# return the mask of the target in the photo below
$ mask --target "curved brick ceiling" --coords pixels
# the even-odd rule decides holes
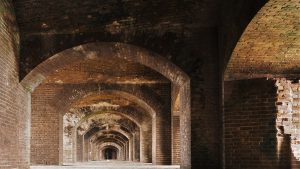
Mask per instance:
[[[168,57],[172,55],[172,59],[184,65],[191,71],[196,68],[186,64],[189,63],[195,64],[196,59],[186,60],[186,57],[194,56],[193,52],[189,54],[183,54],[181,51],[186,48],[182,46],[185,42],[187,38],[199,38],[205,42],[207,37],[216,30],[219,18],[218,13],[219,0],[214,0],[196,1],[192,0],[182,1],[174,0],[170,1],[154,0],[111,0],[107,1],[83,0],[66,1],[58,0],[14,0],[13,2],[21,37],[20,64],[20,79],[22,79],[33,69],[48,58],[61,51],[82,44],[90,42],[119,42],[128,43],[144,47]],[[182,59],[174,56],[176,55],[183,55]]]
[[[168,83],[168,80],[158,73],[143,65],[136,63],[120,59],[111,59],[108,57],[102,57],[95,60],[86,60],[69,65],[63,68],[58,70],[47,78],[43,83],[66,84],[71,84],[94,83],[104,83],[133,84],[139,84],[148,83],[152,84],[159,83]]]
[[[78,129],[79,130],[84,131],[88,131],[90,128],[90,126],[100,126],[104,124],[120,124],[121,126],[125,126],[131,131],[135,131],[139,129],[138,125],[133,121],[132,120],[127,118],[120,114],[112,113],[103,113],[97,114],[96,112],[96,114],[88,116],[83,118],[77,123]]]
[[[158,25],[168,25],[175,28],[180,27],[183,22],[188,23],[188,22],[192,23],[194,21],[184,16],[193,15],[194,19],[203,20],[201,27],[207,27],[212,25],[216,25],[217,19],[208,19],[208,17],[218,17],[215,13],[216,9],[214,8],[216,5],[214,1],[168,1],[154,0],[150,1],[138,0],[119,0],[99,1],[89,0],[79,1],[81,0],[72,1],[50,0],[52,1],[24,0],[15,0],[14,3],[19,25],[21,32],[33,33],[48,32],[55,32],[59,31],[59,33],[66,32],[82,32],[91,31],[89,32],[101,31],[115,25],[121,29],[123,28],[132,29],[132,25],[136,25],[136,29],[150,29],[148,25],[156,26],[152,28],[158,30],[162,27]],[[174,11],[177,11],[175,16],[173,15]],[[189,8],[189,12],[184,11]]]
[[[123,135],[119,133],[99,133],[94,136],[96,137],[98,141],[102,141],[102,139],[106,138],[110,139],[108,138],[113,138],[123,142],[129,141],[127,140],[130,140]]]
[[[111,94],[93,94],[83,98],[76,102],[72,104],[70,109],[69,112],[77,114],[78,116],[82,116],[90,114],[94,112],[101,111],[108,111],[119,112],[128,116],[129,116],[134,119],[138,122],[142,124],[144,122],[150,122],[152,117],[151,114],[135,103],[123,97],[118,96]]]
[[[116,132],[123,135],[129,139],[129,138],[133,136],[131,135],[134,133],[131,133],[125,130],[121,127],[122,126],[116,125],[108,126],[110,125],[106,125],[99,127],[95,127],[89,130],[84,134],[84,138],[89,139],[91,137],[92,137],[97,134],[105,131],[110,132]]]
[[[106,131],[104,130],[97,133],[95,133],[93,139],[94,137],[98,139],[99,137],[103,137],[110,138],[108,137],[115,138],[119,138],[119,140],[128,141],[129,139],[127,136],[122,133],[114,131],[110,131],[108,130]]]
[[[125,142],[117,138],[111,137],[101,137],[97,138],[97,140],[93,141],[93,143],[100,144],[106,143],[110,142],[115,143],[121,146],[122,144],[123,148],[125,146]]]
[[[280,1],[276,0],[270,0],[257,14],[253,20],[249,24],[238,43],[233,53],[225,72],[225,80],[240,79],[262,77],[299,76],[300,70],[300,0],[292,0],[288,1],[284,0]]]
[[[103,102],[103,104],[102,105],[98,105],[100,108],[100,106],[107,107],[116,108],[122,106],[128,106],[132,103],[129,100],[119,96],[115,96],[111,94],[110,94],[105,93],[100,95],[98,94],[89,95],[74,103],[73,102],[73,107],[75,108],[79,108],[89,106],[93,106],[91,105],[98,106],[96,105],[100,103],[98,102]],[[105,104],[105,102],[109,102],[109,104]]]

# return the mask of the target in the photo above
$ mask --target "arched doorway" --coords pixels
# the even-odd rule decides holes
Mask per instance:
[[[105,160],[117,160],[117,155],[118,157],[117,153],[117,149],[111,148],[113,147],[107,147],[109,148],[105,148],[102,152],[103,155]]]
[[[118,104],[120,103],[137,104],[129,102],[127,98],[121,102],[119,97],[110,100],[96,99],[80,107],[64,107],[59,104],[66,102],[71,102],[79,96],[83,96],[84,91],[83,88],[101,91],[103,86],[104,89],[116,89],[126,91],[130,93],[134,93],[135,97],[142,97],[146,93],[152,93],[148,100],[142,100],[147,103],[138,102],[139,106],[135,107],[141,111],[138,107],[144,107],[153,103],[161,100],[156,93],[160,89],[154,87],[157,81],[162,84],[170,84],[169,91],[170,113],[169,115],[164,107],[157,107],[162,112],[152,117],[151,139],[152,141],[151,162],[155,164],[179,164],[183,167],[190,168],[190,85],[189,78],[177,67],[167,60],[152,52],[130,45],[118,43],[91,43],[72,48],[59,53],[44,62],[37,67],[22,80],[22,85],[33,92],[33,97],[40,98],[35,92],[42,84],[45,88],[40,90],[41,93],[48,94],[45,86],[53,83],[63,93],[74,93],[65,100],[50,103],[50,107],[54,109],[50,116],[54,116],[60,122],[59,126],[60,130],[65,132],[64,134],[70,134],[70,132],[64,130],[62,124],[64,112],[77,109],[85,113],[81,117],[89,116],[89,113],[95,113],[98,106],[100,112],[106,109],[114,109],[115,104],[123,109],[126,104]],[[53,159],[49,159],[53,164],[58,163],[63,164],[64,155],[62,149],[63,145],[69,143],[64,143],[63,134],[55,134],[57,128],[49,132],[53,134],[53,140],[60,140],[54,144],[59,150],[58,152],[48,151],[52,153]],[[139,151],[134,153],[128,150],[124,154],[132,154],[128,156],[137,156],[132,159],[145,159],[143,151],[150,153],[145,147],[149,147],[149,143],[144,139],[133,141],[132,145],[125,143],[123,147],[127,146]],[[84,143],[84,138],[78,137],[76,142],[72,144],[69,153],[73,154],[76,148],[77,156],[83,156],[78,158],[73,156],[72,160],[84,159],[84,154],[85,148],[90,146]],[[33,145],[31,151],[33,159],[37,158],[38,153],[36,153],[39,148]],[[82,80],[85,84],[79,88],[70,89],[64,86],[67,84],[72,87],[83,85]],[[116,65],[124,66],[117,76]],[[37,124],[36,133],[39,129],[38,126],[42,124],[37,120],[32,123]],[[114,71],[113,78],[105,76]],[[74,119],[68,122],[72,123],[76,123],[76,115]],[[122,77],[123,69],[126,73],[126,78]],[[55,114],[56,110],[61,112],[57,117]],[[55,96],[61,99],[59,91]],[[126,110],[122,109],[121,113],[126,114]],[[166,118],[170,120],[166,124],[164,121]],[[131,67],[133,74],[128,74]],[[135,72],[142,72],[145,76]],[[68,128],[73,129],[71,124]],[[158,109],[152,106],[151,109]],[[147,77],[157,77],[151,79]],[[150,131],[149,128],[144,132]],[[58,121],[52,121],[54,124]],[[45,156],[44,159],[50,158]],[[101,72],[102,76],[98,76]],[[144,87],[148,85],[152,87]]]

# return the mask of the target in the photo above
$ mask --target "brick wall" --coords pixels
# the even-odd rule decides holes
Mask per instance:
[[[32,94],[32,101],[31,124],[31,164],[58,164],[59,162],[59,114],[53,105],[53,101],[59,101],[54,99],[55,95],[62,89],[60,88],[54,88],[50,85],[40,85]]]
[[[191,111],[192,147],[191,151],[192,163],[192,168],[195,169],[201,168],[206,169],[217,169],[221,168],[221,137],[222,139],[221,130],[221,115],[219,97],[220,99],[220,80],[218,62],[218,53],[217,30],[211,28],[204,33],[194,37],[188,44],[193,52],[185,51],[185,52],[189,53],[184,60],[180,60],[185,64],[184,67],[190,67],[187,71],[191,79]]]
[[[172,164],[180,164],[180,131],[179,133],[180,129],[180,117],[176,116],[171,117],[173,118],[172,123],[172,131],[173,129],[172,134]]]
[[[164,112],[163,115],[159,115],[156,120],[156,162],[157,164],[161,164],[170,165],[171,163],[171,143],[172,145],[171,138],[171,125],[170,112]]]
[[[291,135],[292,122],[288,123],[288,118],[284,116],[286,112],[282,113],[282,110],[286,108],[285,104],[289,99],[281,97],[284,96],[292,96],[290,92],[283,92],[293,88],[290,88],[283,84],[290,83],[286,81],[277,82],[274,80],[258,79],[250,79],[252,80],[229,81],[225,82],[225,114],[224,118],[225,122],[224,134],[225,144],[225,165],[226,169],[255,169],[259,168],[268,169],[294,169],[299,168],[300,164],[295,153],[295,133]],[[296,105],[291,103],[293,108]],[[285,128],[281,128],[282,124]]]
[[[276,124],[276,108],[275,104],[276,98],[276,94],[275,81],[262,79],[253,79],[251,80],[235,81],[225,82],[225,114],[224,118],[225,124],[225,131],[224,135],[225,143],[225,165],[226,169],[274,169],[278,167],[277,152],[277,137],[276,139],[277,132],[275,124]]]
[[[28,114],[28,102],[30,99],[27,94],[29,94],[19,85],[18,70],[18,65],[17,60],[19,43],[18,30],[16,26],[14,13],[10,0],[4,0],[0,2],[0,73],[0,144],[0,169],[21,168],[27,168],[29,159],[29,137],[30,137],[28,129],[30,122]]]

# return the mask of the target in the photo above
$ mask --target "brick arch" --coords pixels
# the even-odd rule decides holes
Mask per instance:
[[[131,133],[121,129],[122,128],[114,128],[112,129],[108,129],[114,131],[119,132],[128,138],[128,140],[132,139],[133,135]],[[93,130],[93,132],[86,137],[87,136],[83,136],[85,137],[85,141],[89,141],[92,140],[96,133],[100,132],[102,130],[98,129],[100,130]],[[85,155],[85,160],[88,161],[88,149],[90,148],[84,148],[87,150],[83,152],[85,153],[84,157]],[[126,158],[126,155],[124,151],[122,158],[124,160],[128,159],[129,161],[129,157]],[[101,126],[100,128],[102,128]],[[103,144],[105,144],[104,142]]]
[[[102,128],[103,128],[108,124],[104,124],[104,125],[94,127],[90,127],[87,132],[86,132],[82,135],[85,135],[91,131],[91,133],[87,138],[89,138],[95,133],[102,130],[101,129]],[[122,133],[128,137],[128,138],[133,135],[129,132],[129,131],[127,128],[128,131],[124,130],[119,127],[117,128],[108,129],[111,130],[118,131]],[[94,131],[96,130],[92,131],[92,130],[96,128],[97,128],[100,130]],[[123,126],[121,127],[125,127],[127,126]]]
[[[125,139],[127,138],[125,137],[124,137],[120,134],[115,135],[117,134],[103,133],[98,133],[97,137],[96,135],[95,138],[96,136],[95,142],[97,142],[101,140],[102,141],[106,139],[113,139],[117,140],[125,145],[126,141],[129,141]]]
[[[97,95],[101,96],[102,94],[106,94],[111,96],[115,94],[115,95],[125,99],[128,99],[134,103],[139,103],[138,99],[146,103],[152,107],[153,111],[149,112],[152,117],[154,112],[154,111],[158,113],[164,109],[165,104],[161,96],[147,86],[125,86],[118,84],[101,84],[89,83],[82,85],[74,85],[64,88],[62,88],[62,92],[58,92],[55,97],[62,98],[60,102],[53,101],[51,104],[55,107],[59,107],[60,109],[56,111],[61,111],[62,114],[68,111],[72,105],[76,104],[76,102],[82,101],[88,97],[93,95]]]
[[[112,111],[114,110],[110,110],[108,111],[100,112],[96,112],[92,114],[87,117],[82,118],[76,125],[75,128],[77,128],[83,124],[86,123],[87,120],[92,119],[94,118],[92,117],[99,116],[97,117],[101,116],[105,116],[105,114],[112,114],[117,115],[129,121],[138,128],[141,128],[141,124],[139,123],[133,118],[120,112]]]
[[[130,133],[124,132],[123,130],[119,129],[107,129],[109,130],[104,130],[110,132],[110,131],[113,132],[117,132],[123,135],[128,139],[131,139],[129,138],[133,135]],[[94,134],[98,134],[104,132],[100,130],[101,131],[96,132],[91,136],[89,137],[92,138],[97,135]]]
[[[103,117],[107,117],[107,114],[113,114],[117,116],[117,117],[121,117],[122,119],[126,120],[125,124],[115,122],[113,123],[119,124],[122,126],[129,127],[124,125],[131,123],[130,124],[129,126],[132,126],[132,128],[128,129],[133,135],[136,131],[140,136],[141,129],[139,128],[141,128],[140,124],[131,117],[127,116],[122,113],[111,110],[108,111],[99,112],[95,112],[85,117],[81,118],[81,120],[77,122],[75,127],[73,128],[72,135],[72,139],[73,151],[72,149],[73,154],[72,157],[71,157],[66,154],[66,156],[64,155],[65,158],[72,158],[75,162],[77,158],[77,152],[76,148],[77,146],[77,141],[79,135],[79,137],[83,137],[82,135],[78,134],[77,129],[78,127],[82,125],[86,126],[90,126],[89,121],[92,119],[102,119]],[[112,130],[107,130],[111,132],[116,132],[120,135],[117,139],[123,143],[125,144],[126,139],[130,139],[125,136],[123,137],[124,134],[121,132]],[[109,135],[113,135],[109,133],[105,133],[105,132],[100,130],[100,131],[95,134],[100,134],[104,136]],[[100,135],[94,135],[93,139],[94,138],[99,138]],[[89,127],[85,130],[89,130],[90,127]],[[81,144],[78,144],[81,147],[82,142]],[[82,155],[78,156],[81,157],[82,157]],[[62,145],[61,145],[62,147],[64,146]],[[102,123],[105,124],[107,123]],[[122,135],[122,139],[121,137]]]
[[[108,142],[104,143],[100,144],[102,145],[98,145],[100,152],[101,150],[101,149],[106,147],[107,146],[113,146],[117,148],[118,150],[119,148],[119,152],[121,150],[121,146],[115,143],[111,142]]]
[[[102,154],[104,154],[103,150],[104,152],[107,148],[114,149],[116,151],[117,155],[117,160],[122,158],[120,156],[121,152],[121,151],[120,147],[117,147],[113,145],[105,145],[104,147],[103,143],[101,146],[100,144],[98,150],[99,148],[99,156]],[[101,159],[101,157],[98,158]]]
[[[165,78],[169,79],[172,84],[172,120],[179,118],[178,127],[180,131],[174,130],[176,137],[180,138],[180,145],[178,150],[174,150],[172,155],[172,164],[180,164],[182,168],[191,168],[191,125],[190,80],[189,78],[181,69],[165,58],[155,53],[142,48],[127,44],[106,42],[97,42],[95,43],[90,43],[78,46],[68,49],[56,54],[39,65],[26,76],[21,82],[21,83],[27,90],[32,91],[46,79],[46,78],[57,70],[70,64],[89,59],[97,58],[103,56],[108,56],[113,59],[122,59],[135,62],[150,68],[164,76]],[[173,159],[176,154],[180,154],[179,158]],[[156,164],[156,161],[152,162]]]
[[[298,65],[300,64],[300,53],[299,49],[300,43],[300,38],[299,29],[300,23],[299,21],[300,5],[298,0],[284,1],[279,1],[271,0],[264,5],[247,27],[235,48],[225,72],[225,80],[244,79],[264,77],[299,77],[300,70]]]
[[[121,143],[121,142],[105,141],[96,141],[97,143],[97,145],[105,144],[109,143],[113,143],[120,146],[120,147],[124,147],[123,146]]]
[[[121,145],[118,144],[113,142],[98,142],[97,145],[99,147],[103,146],[101,147],[103,147],[111,145],[115,145],[113,146],[117,147],[121,148]]]
[[[121,148],[122,152],[124,152],[126,148],[126,143],[123,143],[122,141],[115,138],[111,138],[109,139],[105,139],[101,141],[99,141],[99,140],[94,143],[96,144],[93,144],[94,148],[93,148],[94,153],[97,154],[97,151],[95,151],[94,147],[95,149],[95,147],[99,147],[101,144],[110,143],[115,143],[115,145],[117,145]],[[94,160],[96,160],[95,158]]]
[[[139,137],[135,137],[135,135],[141,136],[142,134],[141,126],[139,124],[135,124],[138,123],[133,119],[125,115],[122,115],[121,113],[110,111],[105,112],[111,114],[116,114],[121,116],[126,119],[134,125],[137,128],[129,130],[131,136],[128,135],[121,131],[121,128],[120,130],[116,130],[110,129],[109,130],[101,131],[101,130],[95,133],[91,138],[91,140],[95,140],[95,137],[97,140],[100,136],[115,135],[116,135],[118,140],[123,142],[125,144],[126,140],[126,138],[129,143],[135,147],[135,148],[131,147],[131,154],[134,155],[134,159],[138,159],[141,160],[141,156],[145,157],[152,156],[148,154],[145,153],[147,152],[142,151],[142,146],[144,138]],[[95,116],[100,114],[95,113],[97,114],[93,115],[92,115],[88,118],[90,119],[91,117],[91,119]],[[83,120],[80,122],[78,122],[78,126],[82,124],[80,123],[83,122],[84,124],[85,120]],[[141,154],[138,157],[133,154],[138,154],[136,153]],[[114,134],[110,132],[118,132],[117,133],[119,134]],[[155,145],[152,145],[153,148],[155,148]],[[107,131],[110,133],[106,133],[106,131]],[[121,124],[122,123],[119,123],[123,126],[125,126]],[[136,149],[137,147],[138,145],[138,149]],[[104,116],[106,115],[104,114],[103,114]],[[76,138],[75,136],[74,140]],[[135,150],[136,150],[138,151],[136,152]],[[133,144],[136,143],[138,144]],[[121,138],[122,136],[122,140]]]
[[[124,136],[125,137],[126,137],[128,142],[132,141],[134,135],[131,133],[127,133],[123,131],[120,129],[119,130],[113,129],[109,129],[108,132],[115,132],[119,133],[119,134]],[[104,132],[100,130],[101,131],[99,131],[95,133],[90,138],[90,140],[94,140],[95,141],[99,136],[104,135],[106,135],[102,133]]]
[[[150,123],[151,121],[154,129],[155,127],[155,121],[157,114],[158,113],[162,113],[162,111],[161,107],[163,107],[159,102],[149,98],[154,98],[150,95],[146,94],[143,92],[138,92],[136,89],[134,94],[129,93],[125,91],[111,90],[103,90],[99,91],[95,88],[86,87],[81,90],[76,90],[75,95],[73,92],[75,91],[66,91],[58,97],[63,101],[58,102],[56,102],[60,104],[55,106],[61,108],[58,111],[62,114],[63,114],[69,110],[72,106],[82,100],[94,95],[110,95],[117,96],[122,98],[126,98],[127,100],[136,104],[144,110],[144,111],[136,111],[142,113],[147,113],[142,115],[143,117],[147,117],[149,116]],[[129,113],[128,116],[126,112],[122,111],[122,114],[127,117],[128,117],[132,120],[139,126],[143,125],[143,123],[147,123],[146,118],[141,121],[132,116],[132,118]],[[121,110],[106,110],[103,112],[121,113]],[[71,101],[69,98],[70,94],[72,97]],[[61,132],[63,131],[62,127],[61,129],[60,128]],[[71,92],[69,94],[65,94],[69,92]]]
[[[92,95],[99,95],[103,94],[105,95],[110,94],[114,96],[119,96],[127,99],[132,102],[136,103],[139,106],[144,110],[146,111],[143,111],[150,114],[145,114],[146,116],[150,116],[150,122],[153,124],[147,127],[152,130],[151,132],[151,136],[146,136],[146,135],[145,131],[140,131],[140,134],[144,135],[145,139],[140,140],[144,143],[147,139],[151,139],[151,147],[152,151],[151,155],[156,151],[156,141],[154,140],[156,137],[156,130],[153,130],[156,128],[156,124],[157,110],[159,114],[163,113],[159,102],[154,100],[155,99],[149,99],[154,97],[152,97],[147,95],[146,96],[144,92],[135,92],[135,94],[128,93],[123,91],[113,90],[100,90],[102,91],[95,90],[98,88],[90,88],[86,87],[83,91],[78,92],[76,96],[72,94],[69,94],[75,96],[71,101],[62,101],[60,105],[55,107],[59,107],[64,109],[61,110],[67,110],[79,101],[83,99],[87,98]],[[119,112],[115,110],[106,110],[108,111],[103,111],[103,113],[114,113],[125,116],[131,120],[135,122],[135,123],[140,129],[142,124],[143,126],[148,122],[146,121],[139,121],[135,120],[135,117],[130,117],[130,115],[126,115],[126,113]],[[148,149],[144,148],[142,153],[143,157],[147,157],[151,157],[150,155],[146,155],[144,151],[148,151],[146,150]],[[60,127],[60,136],[64,135],[63,134],[64,129]],[[62,100],[69,100],[66,98],[62,97]],[[62,142],[61,142],[59,147],[63,147]],[[153,161],[155,156],[152,156],[152,161]],[[79,121],[76,126],[80,125]],[[72,157],[76,158],[75,155]],[[61,96],[65,96],[65,94]],[[93,112],[96,113],[97,115],[97,112]],[[63,123],[62,125],[59,126],[63,126]],[[75,134],[74,137],[76,137]],[[94,113],[90,114],[91,115]]]
[[[28,74],[21,82],[24,87],[32,91],[41,83],[51,74],[55,72],[55,71],[68,65],[74,63],[88,59],[91,59],[103,56],[109,56],[113,59],[122,59],[135,62],[148,67],[158,72],[175,84],[185,84],[189,82],[189,77],[175,65],[166,59],[167,58],[162,57],[155,53],[142,48],[127,44],[122,43],[102,42],[95,42],[81,45],[68,49],[56,54],[45,61],[39,65]]]
[[[111,146],[116,147],[119,151],[119,159],[124,160],[127,158],[125,153],[125,149],[124,145],[121,145],[117,143],[106,141],[108,142],[98,142],[97,145],[97,150],[99,151],[98,160],[101,160],[101,153],[106,147]]]
[[[95,86],[87,86],[86,88],[82,88],[75,91],[74,90],[70,91],[64,91],[64,93],[61,93],[59,97],[63,101],[59,102],[56,102],[56,106],[54,107],[59,107],[60,109],[60,113],[64,113],[68,111],[71,107],[71,106],[84,99],[92,95],[101,95],[103,94],[108,95],[112,95],[120,97],[125,99],[140,106],[147,114],[148,112],[150,117],[155,117],[157,113],[161,113],[163,110],[163,106],[158,100],[154,99],[152,94],[150,95],[138,90],[131,91],[123,88],[102,88],[100,92],[96,84]],[[72,96],[72,98],[71,99],[68,97]]]
[[[103,147],[98,149],[100,149],[101,152],[101,150],[106,148],[109,147],[113,147],[117,149],[120,149],[116,147],[118,146],[116,146],[110,143],[105,143],[101,145],[98,147]]]
[[[103,135],[101,136],[100,136],[94,141],[97,145],[108,142],[113,142],[118,144],[123,147],[125,147],[126,142],[125,141],[120,139],[119,137],[115,137],[107,138],[107,137]]]

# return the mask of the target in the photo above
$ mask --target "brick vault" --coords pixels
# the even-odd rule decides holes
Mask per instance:
[[[298,169],[300,165],[300,93],[299,77],[300,29],[300,0],[168,0],[111,0],[107,1],[79,0],[0,0],[0,169],[112,168],[247,169]]]

